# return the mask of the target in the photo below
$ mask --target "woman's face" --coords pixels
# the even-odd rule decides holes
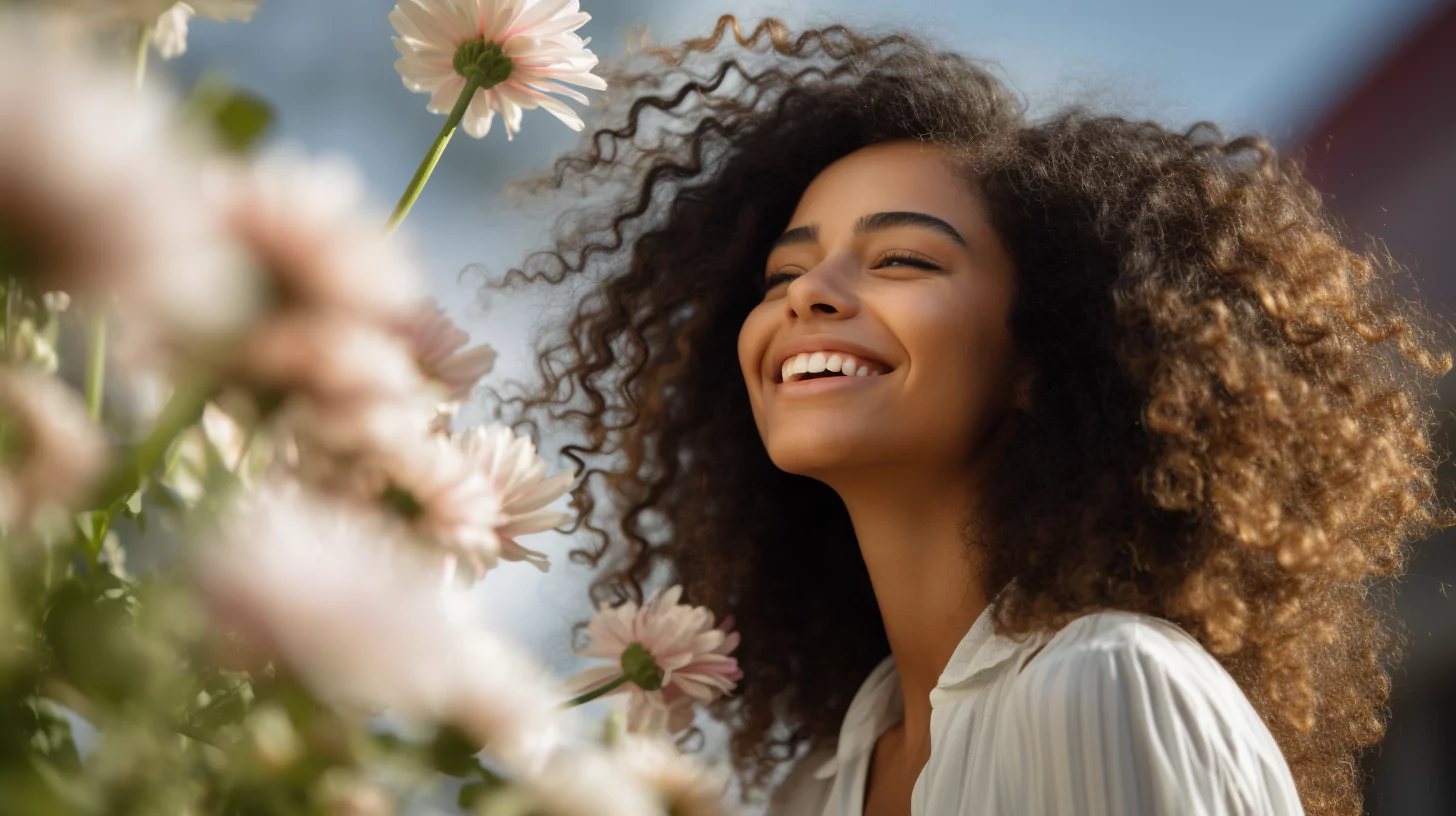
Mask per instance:
[[[1007,326],[1015,270],[972,187],[946,163],[942,149],[931,143],[896,141],[866,147],[833,163],[810,184],[762,270],[749,271],[766,277],[766,296],[746,318],[740,330],[738,352],[757,427],[773,463],[785,471],[827,480],[869,465],[879,470],[949,475],[965,471],[1011,406],[1012,346]]]

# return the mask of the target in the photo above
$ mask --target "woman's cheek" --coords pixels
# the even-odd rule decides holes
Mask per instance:
[[[761,305],[751,311],[740,328],[737,347],[740,369],[752,402],[757,406],[760,391],[762,387],[761,362],[766,351],[771,334],[766,323],[768,317],[764,311],[765,307]]]

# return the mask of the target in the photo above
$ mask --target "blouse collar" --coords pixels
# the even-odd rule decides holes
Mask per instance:
[[[892,654],[887,655],[867,677],[852,700],[845,716],[834,755],[813,774],[816,779],[829,779],[873,746],[880,736],[903,718],[902,693]],[[969,681],[982,672],[997,667],[1015,655],[1026,643],[997,635],[994,630],[994,619],[989,605],[978,617],[957,646],[930,695],[930,702],[933,708],[954,700],[958,692],[970,685]]]

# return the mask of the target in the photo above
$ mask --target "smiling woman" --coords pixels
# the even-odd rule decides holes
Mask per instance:
[[[599,568],[595,601],[638,600],[663,566],[694,603],[736,618],[743,681],[710,710],[727,724],[744,790],[764,789],[787,766],[770,814],[1359,814],[1355,753],[1381,739],[1393,631],[1371,589],[1400,575],[1408,544],[1454,516],[1435,494],[1430,382],[1451,367],[1418,305],[1386,297],[1393,269],[1349,247],[1297,165],[1256,137],[1227,138],[1206,122],[1182,132],[1076,109],[1036,122],[984,66],[903,33],[870,36],[835,26],[794,36],[772,18],[747,35],[726,15],[712,35],[605,72],[630,108],[536,185],[562,190],[570,179],[627,184],[617,208],[576,210],[553,250],[534,255],[503,282],[591,280],[591,289],[537,360],[543,384],[502,406],[583,436],[563,451],[586,470],[574,498],[594,545],[572,555]],[[701,73],[691,63],[716,51],[729,28],[742,49]],[[678,121],[639,141],[649,111]]]
[[[759,435],[776,467],[831,485],[853,516],[872,505],[895,510],[854,519],[857,537],[868,563],[872,546],[900,560],[910,552],[906,537],[945,536],[954,552],[960,506],[971,490],[969,462],[983,458],[984,435],[1007,416],[1012,343],[1007,320],[1014,280],[1013,267],[973,187],[934,143],[896,139],[862,148],[824,169],[803,193],[787,230],[774,242],[767,259],[765,297],[746,315],[739,333],[739,357]],[[804,381],[807,374],[828,369],[836,351],[884,377],[872,380]],[[925,498],[939,494],[948,515],[935,524]],[[881,545],[867,541],[868,527],[885,530],[894,540]],[[883,611],[886,590],[876,590]],[[926,588],[914,579],[914,593]]]

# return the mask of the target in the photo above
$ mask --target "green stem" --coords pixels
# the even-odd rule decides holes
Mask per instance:
[[[100,423],[101,416],[105,374],[106,354],[107,322],[105,312],[99,309],[92,317],[90,329],[91,333],[86,384],[86,400],[89,419],[94,423]]]
[[[93,579],[98,574],[100,554],[116,512],[115,507],[91,511],[91,539],[88,543],[86,554],[88,567],[88,576]]]
[[[167,451],[178,434],[198,421],[209,394],[206,388],[179,383],[172,397],[159,414],[151,433],[129,456],[114,469],[103,485],[92,506],[104,508],[111,513],[134,493],[145,476],[153,472],[162,461]]]
[[[246,683],[240,681],[211,700],[204,706],[192,715],[190,719],[195,719],[211,712],[235,698],[239,697]]]
[[[176,733],[189,738],[201,744],[220,750],[225,750],[214,739],[211,735],[201,730],[186,724],[172,724],[172,730]]]
[[[583,694],[563,704],[561,708],[566,709],[585,704],[614,690],[629,681],[629,675],[623,674],[622,676],[603,686]]]
[[[467,78],[465,86],[454,107],[427,154],[422,161],[409,185],[388,221],[385,230],[386,235],[393,233],[404,220],[420,194],[439,161],[450,140],[464,116],[480,84],[478,79]]]
[[[20,358],[17,350],[18,340],[17,321],[18,281],[13,278],[6,281],[5,308],[4,351],[6,362],[15,362]]]
[[[143,86],[147,70],[149,50],[154,32],[154,26],[142,26],[139,31],[136,58],[135,85],[139,92]]]

